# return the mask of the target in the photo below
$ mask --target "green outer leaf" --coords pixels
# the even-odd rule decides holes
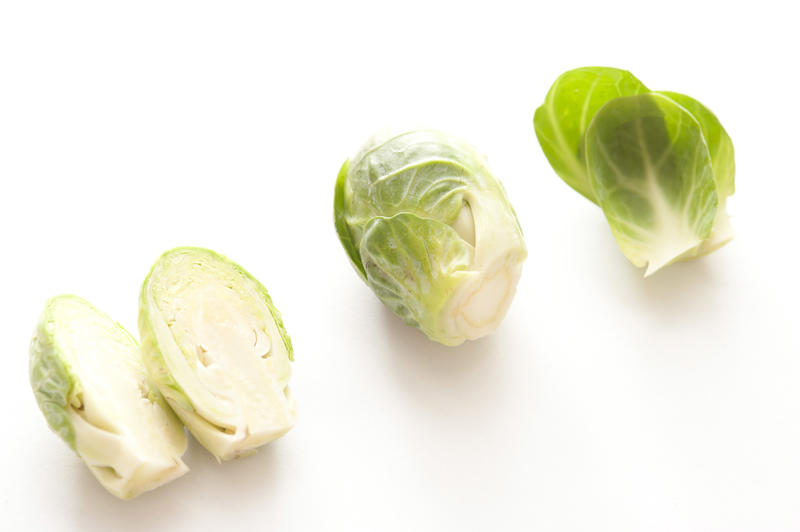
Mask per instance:
[[[607,67],[583,67],[565,72],[554,83],[546,96],[544,104],[536,110],[533,121],[537,137],[545,155],[556,173],[570,186],[591,201],[597,203],[586,168],[584,157],[584,134],[596,112],[606,103],[614,98],[645,93],[649,90],[628,71]]]
[[[58,301],[67,298],[81,299],[76,296],[64,295],[52,298],[47,302],[34,333],[30,346],[29,370],[30,382],[37,402],[47,421],[50,428],[57,434],[77,453],[74,429],[67,414],[71,399],[81,390],[80,382],[72,371],[69,363],[63,358],[54,338],[55,333],[53,310]]]
[[[721,198],[726,198],[735,193],[735,169],[734,150],[732,141],[720,122],[714,114],[705,106],[695,99],[683,94],[667,91],[660,91],[656,93],[666,96],[690,112],[699,123],[710,152],[715,180]]]
[[[342,166],[337,177],[334,198],[334,221],[338,236],[340,241],[357,272],[361,275],[362,279],[366,280],[366,272],[360,257],[352,234],[346,220],[345,214],[346,210],[345,205],[345,200],[346,194],[345,190],[348,172],[350,164],[349,158]]]
[[[412,213],[421,218],[428,218],[449,225],[454,223],[467,201],[467,196],[488,195],[497,197],[506,206],[515,225],[519,229],[519,223],[500,183],[491,175],[482,157],[469,145],[442,132],[422,130],[408,132],[390,137],[378,136],[369,140],[354,158],[344,164],[338,176],[334,205],[337,231],[344,247],[359,271],[364,269],[358,250],[366,226],[373,217],[390,217],[399,213]]]
[[[496,191],[498,182],[492,178],[483,160],[472,147],[457,139],[436,131],[413,131],[385,139],[381,137],[373,138],[351,161],[347,173],[342,215],[348,223],[354,242],[360,241],[364,226],[373,216],[389,216],[402,212],[410,212],[422,217],[434,219],[447,224],[453,223],[464,205],[464,193],[468,190]]]
[[[447,344],[459,344],[459,339],[450,339],[438,322],[442,309],[458,285],[457,272],[466,270],[470,266],[472,254],[471,247],[463,241],[452,227],[439,221],[419,217],[410,213],[400,213],[390,217],[374,217],[367,225],[360,247],[365,266],[368,283],[380,300],[408,324],[419,328],[432,339]]]
[[[598,201],[624,254],[637,266],[648,265],[648,275],[674,260],[709,236],[716,213],[718,201],[709,151],[698,123],[688,111],[665,96],[652,93],[615,99],[608,103],[597,113],[586,134],[587,164]]]

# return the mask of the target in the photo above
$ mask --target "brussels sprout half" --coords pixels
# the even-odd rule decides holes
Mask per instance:
[[[288,387],[293,356],[291,343],[280,316],[264,286],[237,264],[212,251],[196,248],[178,248],[167,252],[158,259],[143,285],[140,300],[139,326],[145,363],[165,398],[195,437],[220,460],[226,460],[246,454],[286,433],[295,423],[295,404]]]
[[[30,346],[30,381],[37,401],[49,425],[83,460],[100,483],[115,496],[127,499],[177,478],[188,470],[180,458],[187,446],[184,428],[166,404],[148,375],[142,362],[139,346],[132,336],[110,318],[79,297],[65,295],[49,299],[42,314]]]
[[[396,135],[378,135],[369,140],[353,159],[344,162],[335,187],[334,216],[338,236],[355,269],[383,303],[408,324],[419,328],[431,339],[447,345],[457,345],[468,339],[476,339],[496,330],[511,303],[527,252],[518,220],[501,184],[490,172],[483,157],[471,145],[438,131],[414,131]]]

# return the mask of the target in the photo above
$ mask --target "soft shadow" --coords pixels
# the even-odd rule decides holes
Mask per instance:
[[[65,526],[66,529],[90,531],[124,531],[180,529],[182,524],[188,522],[193,503],[186,496],[188,473],[172,482],[155,490],[142,494],[138,498],[128,501],[119,500],[104,489],[94,477],[87,467],[82,467],[76,476],[77,488],[70,491],[74,497],[72,526]]]
[[[639,315],[666,324],[700,320],[704,317],[723,310],[722,300],[727,289],[723,271],[724,263],[718,259],[726,254],[726,246],[712,254],[686,261],[671,264],[645,278],[645,268],[637,268],[625,258],[606,225],[594,224],[591,228],[591,236],[584,241],[592,248],[597,274],[581,289],[604,292],[603,297],[610,305],[619,306],[623,309],[636,310]]]
[[[99,484],[85,466],[77,477],[77,488],[73,491],[75,499],[72,520],[73,529],[122,532],[148,530],[182,530],[197,516],[198,508],[202,508],[204,514],[236,512],[241,505],[256,504],[270,497],[280,483],[279,448],[280,440],[264,446],[253,456],[220,463],[189,435],[189,446],[183,458],[191,470],[180,478],[128,501],[119,500],[111,495]]]
[[[447,378],[464,371],[471,365],[479,362],[480,358],[491,351],[494,340],[492,335],[477,340],[467,341],[458,346],[446,346],[429,339],[418,329],[407,325],[395,315],[385,305],[380,305],[384,326],[394,356],[402,356],[404,361],[416,361],[424,371],[439,374]]]
[[[694,320],[700,323],[714,314],[724,310],[719,303],[724,293],[724,285],[715,272],[714,265],[708,263],[709,256],[673,264],[647,278],[643,278],[642,271],[627,267],[627,277],[631,287],[624,296],[627,301],[663,324],[679,323]]]
[[[525,345],[519,346],[519,335],[503,334],[503,324],[494,334],[453,347],[444,346],[429,339],[420,331],[405,324],[387,308],[381,305],[385,334],[387,338],[385,345],[387,359],[387,368],[393,380],[404,392],[404,397],[416,406],[421,414],[427,413],[434,417],[441,416],[442,411],[451,413],[482,412],[487,413],[486,404],[510,400],[513,362],[511,358],[527,350]],[[517,345],[513,345],[512,335],[517,337]]]
[[[190,473],[201,487],[203,496],[209,497],[209,502],[225,498],[225,494],[231,493],[248,494],[258,494],[256,498],[268,498],[281,484],[280,477],[281,469],[280,465],[283,446],[287,438],[291,438],[291,433],[262,447],[253,455],[220,463],[193,438],[185,459],[191,469]],[[242,502],[248,501],[249,497],[241,497]]]

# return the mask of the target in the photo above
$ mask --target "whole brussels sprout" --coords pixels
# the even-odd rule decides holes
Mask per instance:
[[[334,217],[339,238],[357,272],[383,303],[408,324],[419,328],[431,339],[446,345],[454,345],[489,334],[499,326],[513,298],[527,252],[519,222],[501,184],[490,172],[483,156],[467,143],[441,132],[422,130],[393,135],[377,135],[368,141],[356,155],[342,166],[335,186]]]

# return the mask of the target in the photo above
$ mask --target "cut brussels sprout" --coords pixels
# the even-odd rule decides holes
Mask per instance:
[[[180,458],[187,446],[184,428],[166,404],[145,370],[138,345],[134,338],[110,318],[79,297],[66,295],[49,300],[42,314],[30,346],[30,378],[35,397],[50,427],[77,453],[100,483],[115,496],[127,499],[177,478],[188,470]]]
[[[213,251],[196,248],[177,248],[166,253],[158,259],[144,283],[140,299],[139,324],[145,363],[166,400],[200,443],[220,460],[227,460],[254,452],[256,448],[284,435],[295,423],[295,406],[288,385],[293,357],[292,346],[280,315],[263,285],[238,265]]]
[[[630,73],[613,68],[591,67],[569,71],[558,78],[534,118],[534,126],[542,149],[556,172],[570,185],[602,208],[617,242],[626,257],[637,266],[646,267],[645,277],[673,262],[695,258],[718,249],[734,236],[725,207],[727,198],[734,193],[734,155],[732,142],[716,117],[698,101],[688,96],[672,92],[650,92]]]
[[[431,339],[447,345],[454,345],[489,334],[497,328],[511,303],[527,252],[518,220],[501,184],[490,172],[483,157],[471,146],[444,133],[433,131],[414,131],[396,135],[378,135],[369,140],[357,154],[342,165],[335,188],[334,217],[339,238],[355,269],[383,303],[408,324],[419,328]]]

